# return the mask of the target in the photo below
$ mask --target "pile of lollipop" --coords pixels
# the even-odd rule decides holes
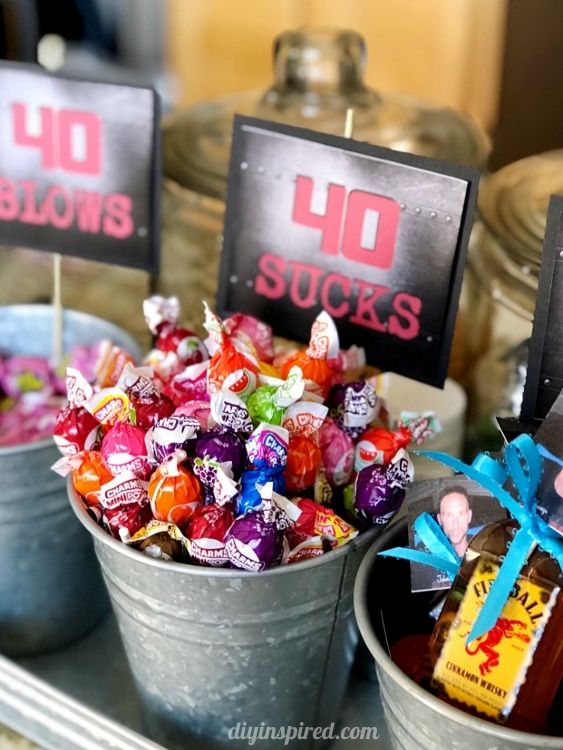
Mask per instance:
[[[206,341],[178,324],[179,312],[176,298],[152,297],[144,302],[145,317],[154,337],[154,347],[139,368],[114,348],[115,361],[92,378],[72,367],[67,370],[68,404],[58,414],[53,436],[64,457],[52,467],[61,474],[72,473],[72,482],[93,517],[114,537],[157,558],[202,565],[227,566],[256,571],[321,555],[349,541],[363,529],[387,523],[398,510],[414,473],[406,448],[412,442],[419,443],[437,427],[432,415],[410,415],[394,431],[385,423],[386,413],[370,379],[346,381],[351,365],[357,366],[362,353],[355,348],[341,352],[334,321],[323,311],[314,322],[308,349],[275,355],[271,328],[249,315],[236,314],[223,321],[205,306]]]

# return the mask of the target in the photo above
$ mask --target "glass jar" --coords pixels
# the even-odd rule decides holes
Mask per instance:
[[[499,436],[492,419],[495,415],[519,416],[528,358],[527,342],[531,334],[548,202],[551,194],[563,192],[563,149],[522,159],[507,166],[482,181],[478,199],[479,218],[474,227],[460,306],[461,318],[471,322],[466,328],[464,343],[467,365],[465,373],[458,375],[468,393],[468,433],[476,449],[493,449],[498,447]]]
[[[365,43],[357,32],[326,29],[305,29],[284,32],[274,41],[273,56],[274,82],[265,93],[249,92],[195,105],[169,119],[163,130],[164,185],[163,190],[163,238],[164,266],[159,285],[164,293],[180,293],[188,319],[201,320],[201,297],[214,300],[220,255],[220,245],[233,113],[239,113],[343,136],[347,108],[354,108],[354,138],[396,149],[453,161],[470,166],[484,166],[489,152],[489,138],[471,119],[450,109],[436,109],[406,96],[379,93],[366,86],[363,80],[366,57]]]
[[[165,295],[179,295],[182,307],[182,320],[202,332],[202,298],[212,304],[215,299],[233,114],[236,112],[342,135],[347,108],[354,108],[354,138],[402,150],[481,167],[489,156],[489,138],[472,120],[450,109],[436,109],[404,96],[378,93],[363,83],[366,54],[363,38],[355,32],[320,29],[283,32],[274,42],[274,82],[266,92],[248,92],[198,104],[163,121],[163,157],[161,270],[156,290]],[[147,346],[150,340],[142,315],[141,302],[149,293],[149,277],[141,271],[65,257],[63,261],[63,303],[68,307],[99,315],[122,326]],[[52,292],[51,257],[45,253],[14,249],[0,249],[1,278],[0,304],[49,300]]]

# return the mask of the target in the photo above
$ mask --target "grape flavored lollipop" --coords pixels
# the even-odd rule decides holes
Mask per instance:
[[[227,534],[226,543],[226,550],[229,561],[233,567],[255,572],[259,572],[280,562],[282,557],[283,549],[283,532],[280,526],[281,514],[275,507],[271,498],[273,485],[269,484],[262,489],[262,509],[250,512],[235,520]]]
[[[350,490],[352,490],[352,504],[355,517],[369,526],[380,525],[387,525],[400,508],[406,493],[406,487],[414,480],[414,468],[408,454],[404,449],[400,449],[395,455],[387,467],[375,464],[368,466],[360,471],[353,486],[349,485],[345,491],[345,506],[350,508]]]

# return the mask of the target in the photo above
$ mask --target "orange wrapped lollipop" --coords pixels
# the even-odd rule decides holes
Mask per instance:
[[[283,364],[281,369],[282,377],[286,379],[292,366],[300,367],[303,377],[306,382],[306,390],[310,393],[317,395],[322,400],[326,399],[333,381],[334,372],[329,361],[337,358],[339,354],[339,340],[335,324],[329,314],[323,311],[316,317],[311,330],[311,336],[308,349],[304,351],[299,351],[290,356]]]
[[[113,476],[105,464],[102,457],[101,453],[97,451],[85,451],[75,458],[80,459],[80,464],[73,469],[72,476],[72,482],[75,489],[86,501],[90,505],[99,505],[99,495],[101,486],[113,480]]]
[[[235,343],[227,334],[222,321],[205,305],[205,321],[204,326],[209,334],[214,351],[209,366],[207,375],[208,389],[211,395],[225,389],[232,391],[241,398],[245,398],[257,388],[258,362],[250,353],[243,352]]]
[[[327,407],[315,402],[297,402],[288,407],[282,420],[282,427],[288,430],[290,435],[286,467],[285,472],[286,486],[289,491],[296,492],[312,487],[320,468],[321,458],[321,452],[318,443],[318,432],[328,411]]]
[[[186,458],[186,452],[177,450],[155,470],[149,482],[148,491],[151,503],[152,513],[157,520],[175,524],[181,527],[186,524],[196,508],[200,506],[202,494],[200,482],[191,471],[178,464]]]

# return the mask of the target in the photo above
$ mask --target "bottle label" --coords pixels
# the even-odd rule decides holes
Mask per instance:
[[[432,680],[434,687],[440,687],[449,697],[501,722],[506,721],[516,701],[519,690],[525,680],[527,671],[556,601],[559,589],[548,590],[527,579],[518,579],[495,625],[481,637],[467,644],[467,637],[493,583],[498,566],[482,560],[475,569],[467,587],[463,600],[449,630],[448,635],[434,668]]]

